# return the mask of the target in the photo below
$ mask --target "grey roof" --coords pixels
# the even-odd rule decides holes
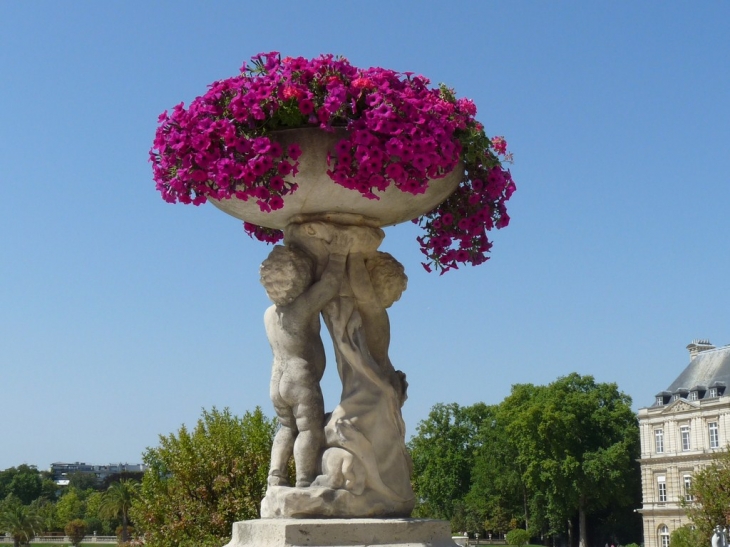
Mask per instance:
[[[716,382],[721,382],[726,386],[730,385],[730,345],[699,352],[679,376],[666,390],[675,394],[680,388],[688,389],[695,386],[711,386]]]

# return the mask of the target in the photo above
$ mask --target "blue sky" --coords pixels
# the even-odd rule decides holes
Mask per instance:
[[[516,160],[511,169],[518,188],[509,205],[512,225],[496,233],[489,263],[439,276],[422,271],[415,230],[408,224],[389,229],[383,247],[406,265],[410,288],[391,310],[393,363],[407,373],[411,388],[404,412],[410,436],[435,402],[499,403],[516,383],[546,383],[574,371],[617,384],[639,407],[648,405],[689,363],[684,345],[701,336],[718,345],[729,344],[730,170],[730,5],[726,2],[391,2],[129,2],[0,2],[0,363],[0,469],[28,462],[46,469],[52,461],[139,462],[143,450],[215,404],[240,414],[259,405],[273,416],[268,390],[271,355],[261,319],[268,302],[258,280],[258,267],[270,248],[245,236],[239,222],[208,206],[166,205],[154,190],[148,156],[159,112],[204,93],[208,82],[235,74],[243,61],[262,51],[310,57],[326,52],[345,55],[356,66],[379,66],[422,74],[474,100],[489,134],[505,135]],[[323,385],[329,409],[340,392],[332,360]]]

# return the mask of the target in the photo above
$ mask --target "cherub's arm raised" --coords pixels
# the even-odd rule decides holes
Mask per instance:
[[[325,305],[337,295],[342,284],[346,266],[347,257],[352,241],[351,236],[345,231],[336,231],[332,241],[328,243],[329,255],[327,264],[319,280],[315,283],[297,299],[312,312],[319,313]]]

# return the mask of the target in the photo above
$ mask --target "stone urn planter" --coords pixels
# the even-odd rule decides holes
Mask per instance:
[[[379,199],[368,199],[358,192],[337,184],[327,175],[328,155],[333,153],[336,143],[348,135],[345,128],[333,128],[331,132],[316,128],[301,128],[274,132],[268,135],[286,149],[290,144],[299,143],[303,154],[299,159],[299,171],[295,178],[290,175],[284,177],[287,182],[297,183],[298,187],[295,192],[284,196],[284,208],[264,213],[253,199],[245,201],[233,197],[225,200],[208,199],[219,209],[241,220],[269,228],[284,229],[292,222],[297,223],[306,218],[332,219],[336,218],[345,223],[349,215],[357,215],[359,223],[377,227],[394,225],[414,219],[433,209],[454,191],[463,178],[463,169],[461,165],[443,178],[432,180],[425,193],[416,195],[401,190],[392,185],[382,192],[375,192]]]

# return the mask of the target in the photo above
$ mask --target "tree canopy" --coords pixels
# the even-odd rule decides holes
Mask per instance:
[[[77,547],[86,536],[87,530],[85,521],[78,519],[74,520],[66,524],[64,531],[73,546]]]
[[[19,466],[6,469],[0,472],[0,499],[3,499],[12,494],[18,498],[22,504],[27,505],[40,496],[43,491],[43,480],[40,473],[35,466],[31,466],[23,464]]]
[[[14,543],[14,547],[18,547],[29,543],[40,530],[41,526],[41,521],[34,507],[27,505],[23,505],[18,498],[8,497],[0,507],[0,532],[9,533],[13,539]]]
[[[714,527],[718,525],[724,527],[730,525],[730,451],[726,449],[717,454],[710,465],[695,473],[692,479],[691,493],[694,501],[684,503],[688,517],[693,521],[702,543],[709,546]]]
[[[472,471],[479,427],[491,410],[485,404],[478,404],[471,407],[460,407],[457,403],[435,405],[430,412],[428,418],[417,425],[417,434],[409,443],[414,469],[413,476],[414,488],[418,495],[420,502],[413,515],[450,520],[454,517],[459,508],[460,502],[470,489]]]
[[[138,495],[139,483],[131,479],[123,479],[119,481],[111,484],[102,496],[98,511],[100,517],[111,518],[120,518],[122,523],[121,541],[125,542],[129,541],[128,525],[129,523],[129,513],[132,507],[133,502]]]
[[[510,395],[501,403],[492,407],[481,404],[464,408],[453,405],[436,405],[427,419],[419,425],[416,436],[410,443],[414,459],[414,486],[420,502],[421,516],[451,519],[455,530],[469,529],[504,533],[518,527],[526,527],[532,536],[572,535],[573,526],[578,525],[581,546],[587,545],[589,523],[594,526],[593,543],[627,541],[640,537],[640,520],[632,511],[640,503],[639,434],[637,418],[631,409],[631,400],[612,383],[598,383],[590,376],[571,374],[545,386],[523,384],[514,386]],[[604,523],[610,523],[613,533],[623,533],[624,537],[607,536]]]
[[[214,408],[204,412],[191,432],[183,425],[177,433],[160,437],[160,446],[146,450],[142,460],[150,467],[143,478],[138,498],[134,500],[131,514],[136,526],[144,531],[146,544],[152,547],[218,546],[226,542],[231,533],[232,524],[236,521],[260,517],[260,502],[265,494],[270,452],[276,421],[267,419],[259,408],[239,418],[232,415],[228,409],[221,411]]]

